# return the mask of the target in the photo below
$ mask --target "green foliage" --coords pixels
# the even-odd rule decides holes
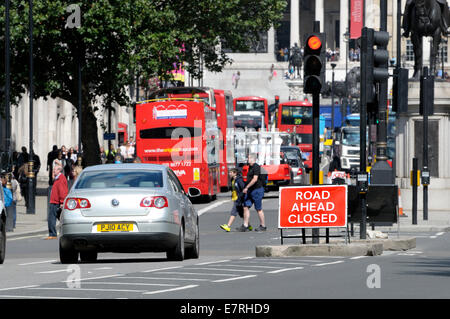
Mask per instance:
[[[201,76],[199,65],[202,60],[207,69],[220,72],[230,60],[220,48],[221,41],[225,42],[230,49],[243,51],[248,50],[247,36],[257,38],[260,31],[266,31],[280,19],[287,1],[274,0],[104,0],[64,1],[60,0],[35,0],[33,6],[34,30],[33,34],[35,71],[34,76],[34,97],[58,97],[77,105],[77,68],[80,60],[82,66],[82,80],[83,112],[92,112],[94,101],[102,101],[104,106],[116,102],[121,105],[131,104],[127,95],[127,87],[134,83],[136,74],[145,79],[157,76],[165,80],[169,77],[168,72],[174,68],[174,64],[184,61],[188,71],[195,76]],[[13,0],[11,4],[11,100],[14,105],[27,90],[29,81],[28,76],[29,55],[28,46],[28,0]],[[79,4],[81,11],[81,27],[72,29],[64,27],[71,12],[65,11],[70,4]],[[5,20],[4,5],[0,16],[1,36],[4,36]],[[4,53],[2,56],[3,62],[0,68],[2,76],[0,86],[4,86]],[[3,53],[5,44],[3,39],[0,43],[0,49]],[[83,144],[90,142],[83,137]]]

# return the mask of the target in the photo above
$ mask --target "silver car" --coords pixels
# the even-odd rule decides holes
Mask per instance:
[[[306,172],[306,168],[303,161],[302,156],[302,152],[298,146],[282,146],[280,150],[285,153],[288,160],[288,162],[291,167],[293,175],[293,184],[302,185],[309,185],[309,178]]]
[[[66,197],[61,215],[61,229],[59,241],[59,251],[61,263],[76,263],[79,255],[81,260],[91,262],[96,260],[99,252],[166,252],[169,260],[182,260],[186,257],[199,258],[199,228],[198,215],[173,171],[162,165],[129,163],[131,164],[110,164],[93,166],[84,169]]]

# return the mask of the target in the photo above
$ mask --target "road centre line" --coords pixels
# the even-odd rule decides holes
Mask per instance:
[[[0,299],[6,298],[5,299],[9,298],[28,299],[96,299],[98,298],[86,297],[78,297],[80,296],[75,297],[71,297],[51,296],[34,296],[16,295],[0,295]]]
[[[0,288],[0,291],[14,290],[23,289],[35,287],[39,287],[36,285],[31,285],[27,286],[15,287],[4,288]]]
[[[121,276],[121,274],[114,274],[116,275],[112,275],[100,276],[96,277],[82,278],[78,280],[66,280],[61,282],[64,283],[69,283],[67,282],[73,283],[75,281],[85,281],[90,280],[103,279],[117,277]]]
[[[175,288],[160,290],[148,292],[142,293],[146,295],[162,293],[175,291],[188,289],[198,287],[198,285],[186,285],[188,286],[184,286]]]
[[[47,271],[40,272],[36,272],[36,274],[50,274],[62,272],[66,272],[70,272],[70,270],[68,271],[68,269],[61,269],[57,270]]]
[[[199,216],[200,216],[208,211],[221,205],[227,202],[231,202],[228,200],[224,200],[212,204],[197,211],[198,215]]]
[[[244,279],[257,277],[257,275],[249,275],[245,276],[237,277],[233,278],[221,279],[213,281],[214,282],[216,283],[223,282],[238,280]]]

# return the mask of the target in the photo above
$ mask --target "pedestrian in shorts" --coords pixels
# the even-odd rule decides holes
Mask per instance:
[[[229,175],[231,180],[232,196],[233,205],[228,222],[229,223],[220,225],[220,227],[227,232],[230,232],[231,228],[230,228],[236,218],[238,214],[243,218],[243,201],[244,197],[242,191],[245,186],[243,179],[238,169],[234,168],[229,170]]]

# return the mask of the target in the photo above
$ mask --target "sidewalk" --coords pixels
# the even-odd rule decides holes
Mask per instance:
[[[7,232],[7,238],[12,238],[35,235],[40,235],[44,238],[48,235],[47,216],[47,196],[42,195],[48,191],[44,188],[40,188],[36,197],[36,205],[35,214],[27,214],[25,204],[23,200],[17,205],[17,216],[16,227],[13,232]],[[428,221],[423,221],[423,214],[422,210],[418,210],[417,217],[417,225],[412,224],[412,211],[405,211],[408,217],[399,217],[400,224],[395,224],[390,227],[383,226],[375,227],[375,230],[379,230],[383,232],[395,233],[399,230],[400,234],[404,232],[445,232],[450,231],[450,210],[446,211],[429,211]],[[359,228],[359,224],[355,224],[355,230]],[[367,230],[371,229],[370,225],[367,225]],[[272,228],[277,226],[273,225]]]

